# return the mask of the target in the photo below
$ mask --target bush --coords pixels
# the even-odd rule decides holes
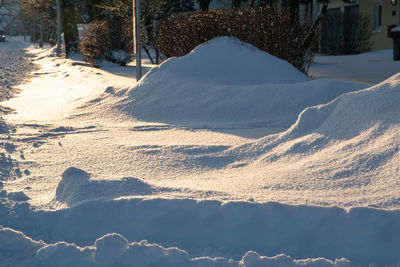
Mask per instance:
[[[123,66],[127,64],[131,58],[131,54],[133,50],[132,39],[132,29],[131,25],[120,18],[106,21],[99,21],[89,24],[85,27],[83,36],[80,42],[80,51],[85,61],[95,67],[100,67],[103,59],[105,59]]]
[[[362,53],[367,52],[371,50],[373,44],[371,40],[372,34],[372,24],[370,16],[367,15],[361,12],[360,17],[360,23],[359,44],[359,52]]]
[[[330,10],[330,11],[324,18],[322,25],[321,38],[321,54],[338,55],[357,54],[367,52],[371,50],[372,46],[371,38],[372,34],[372,25],[370,16],[363,13],[346,17],[340,9]]]
[[[91,65],[96,67],[100,67],[106,53],[109,49],[108,34],[107,28],[107,24],[104,20],[99,22],[96,22],[86,25],[83,36],[80,40],[80,52],[83,57],[83,59]]]
[[[244,42],[249,43],[266,52],[289,62],[302,72],[307,73],[312,61],[318,42],[318,27],[312,29],[311,25],[306,23],[302,25],[298,23],[293,24],[288,10],[281,10],[279,14],[270,8],[252,8],[250,9],[230,9],[203,11],[192,13],[184,13],[175,14],[168,18],[161,21],[159,32],[156,42],[156,46],[163,55],[167,57],[177,57],[186,55],[197,46],[214,38],[222,36],[232,36],[238,38]],[[311,42],[307,41],[310,37],[312,38]]]

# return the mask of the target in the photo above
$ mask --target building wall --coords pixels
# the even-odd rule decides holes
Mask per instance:
[[[365,14],[370,17],[371,21],[373,24],[375,14],[374,13],[374,8],[376,3],[381,3],[382,7],[382,26],[379,28],[375,28],[372,35],[371,40],[373,43],[372,49],[373,51],[377,50],[390,49],[393,47],[392,39],[387,37],[387,27],[390,25],[399,25],[400,0],[397,6],[392,6],[390,0],[359,0],[355,3],[359,4],[360,12]],[[332,8],[339,7],[344,11],[344,6],[353,4],[351,3],[345,3],[341,0],[330,0],[328,8]]]
[[[382,23],[381,27],[373,29],[372,41],[373,43],[373,50],[377,50],[390,49],[393,47],[393,43],[392,39],[387,37],[388,30],[387,29],[389,25],[397,25],[398,21],[398,11],[399,11],[397,6],[392,6],[390,0],[363,0],[359,2],[360,6],[360,12],[368,15],[371,18],[372,24],[374,20],[374,7],[376,3],[382,4]]]

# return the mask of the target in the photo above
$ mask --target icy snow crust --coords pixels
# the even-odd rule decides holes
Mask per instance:
[[[197,48],[186,57],[173,59],[153,69],[133,88],[135,80],[126,76],[126,69],[118,69],[119,77],[111,72],[112,66],[99,70],[90,68],[81,62],[55,58],[48,49],[29,49],[35,55],[40,69],[33,74],[37,77],[19,86],[22,90],[20,96],[4,103],[17,111],[6,119],[15,125],[16,132],[1,135],[0,230],[0,266],[254,266],[338,266],[395,265],[400,263],[400,226],[399,170],[400,74],[363,91],[364,86],[330,80],[310,80],[285,62],[265,54],[234,39],[219,38]],[[258,139],[252,138],[251,131],[278,132]]]

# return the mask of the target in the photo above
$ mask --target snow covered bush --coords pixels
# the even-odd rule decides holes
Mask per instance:
[[[315,52],[318,42],[318,27],[313,27],[307,23],[301,24],[297,22],[294,26],[291,19],[289,11],[284,9],[279,13],[268,7],[266,8],[257,8],[227,9],[175,14],[161,22],[158,36],[156,44],[159,50],[167,57],[179,57],[187,54],[200,44],[221,36],[232,36],[237,38],[244,42],[249,43],[266,52],[287,61],[301,71],[307,73]]]
[[[126,51],[122,50],[112,50],[106,54],[106,58],[110,60],[111,62],[116,63],[122,66],[126,66],[126,65],[129,61],[131,57],[130,56]]]

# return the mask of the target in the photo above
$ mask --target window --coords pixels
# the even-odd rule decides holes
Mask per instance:
[[[374,3],[373,22],[373,30],[376,31],[381,31],[382,29],[382,2],[380,1]]]

